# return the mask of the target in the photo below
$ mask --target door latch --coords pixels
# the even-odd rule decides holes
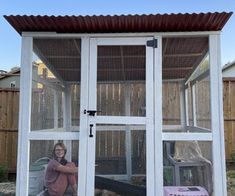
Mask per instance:
[[[85,108],[84,113],[85,114],[87,114],[88,112],[89,116],[96,116],[94,115],[98,112],[102,112],[101,111],[91,110],[86,110]]]
[[[90,124],[90,132],[89,137],[93,137],[92,131],[93,125],[94,124]]]

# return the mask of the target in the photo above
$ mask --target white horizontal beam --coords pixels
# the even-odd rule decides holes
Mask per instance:
[[[35,132],[30,132],[28,135],[29,140],[79,140],[79,132],[62,132],[58,133],[58,131],[55,135],[55,132],[48,132],[42,131],[44,132],[38,131],[33,131]]]
[[[193,140],[200,141],[212,141],[212,133],[162,133],[163,142],[164,141],[189,141]]]
[[[103,126],[96,126],[96,131],[125,131],[127,130],[127,126],[125,125],[116,126],[114,125],[105,125]],[[128,129],[132,131],[146,130],[146,126],[145,125],[129,126],[128,124]]]
[[[207,35],[216,35],[220,34],[220,31],[205,31],[199,32],[201,31],[197,32],[164,32],[136,33],[103,33],[105,34],[99,33],[87,34],[85,33],[66,33],[46,32],[22,32],[22,36],[27,36],[37,38],[43,37],[42,38],[48,37],[59,38],[73,38],[92,37],[128,37],[139,36],[143,37],[150,36],[167,36],[171,37],[182,36],[188,36]]]
[[[134,125],[142,125],[146,124],[146,117],[133,117],[117,116],[96,116],[94,119],[94,123],[105,124],[117,124]]]

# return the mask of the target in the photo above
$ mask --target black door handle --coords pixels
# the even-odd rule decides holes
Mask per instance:
[[[89,137],[93,137],[92,131],[93,125],[94,124],[90,124],[90,132]]]

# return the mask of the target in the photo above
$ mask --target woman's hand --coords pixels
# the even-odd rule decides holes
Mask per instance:
[[[61,164],[56,168],[54,169],[57,171],[64,173],[74,174],[78,172],[78,167],[76,167],[74,163],[69,163],[65,165],[61,165]]]

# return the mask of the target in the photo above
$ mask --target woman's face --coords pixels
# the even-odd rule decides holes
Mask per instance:
[[[65,154],[65,150],[60,146],[58,144],[55,148],[55,154],[57,158],[63,158]]]

